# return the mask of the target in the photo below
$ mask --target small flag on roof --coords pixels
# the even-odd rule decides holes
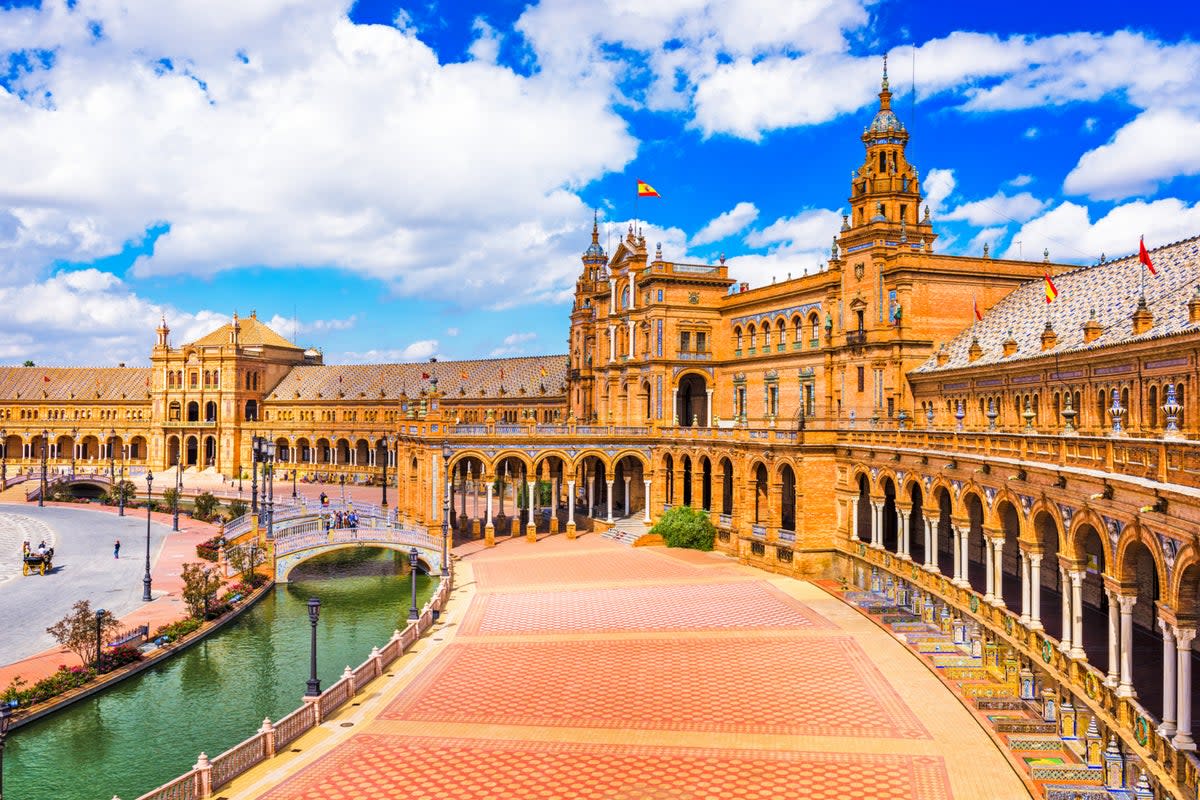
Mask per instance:
[[[647,183],[637,179],[637,197],[661,197],[657,191]]]
[[[1140,237],[1139,244],[1139,261],[1146,266],[1152,275],[1157,275],[1149,254],[1144,244],[1144,239]]]
[[[1059,292],[1050,277],[1048,273],[1044,273],[1046,303],[1049,304],[1058,296]]]

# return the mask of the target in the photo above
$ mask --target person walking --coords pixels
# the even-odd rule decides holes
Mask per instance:
[[[113,552],[114,554],[114,559],[119,559],[119,553],[121,545],[119,539],[115,540]]]

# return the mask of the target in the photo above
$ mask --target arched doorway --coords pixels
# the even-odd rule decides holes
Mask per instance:
[[[884,496],[881,531],[881,542],[885,550],[894,553],[898,553],[898,523],[896,503],[896,488],[894,482],[889,478],[883,478],[882,485]]]
[[[189,436],[186,441],[186,466],[196,466],[198,462],[198,441],[196,436]]]
[[[909,544],[909,552],[915,564],[927,564],[927,555],[925,545],[925,535],[926,525],[923,493],[915,481],[909,485],[910,513],[908,518]]]
[[[206,436],[204,442],[204,463],[205,467],[210,467],[215,466],[216,460],[216,439],[212,436]]]
[[[781,468],[780,529],[794,534],[796,530],[796,483],[794,469],[788,464],[784,464]]]
[[[709,427],[707,408],[707,382],[702,376],[692,373],[681,377],[676,392],[676,415],[679,426],[688,426]]]
[[[682,504],[686,506],[693,506],[692,487],[693,474],[692,465],[692,460],[690,456],[684,455],[681,462],[682,470]]]
[[[731,460],[727,457],[721,459],[721,463],[722,499],[720,513],[725,516],[732,516],[734,505],[734,483],[733,466]]]
[[[858,495],[855,501],[856,505],[856,512],[855,516],[856,528],[854,535],[859,541],[870,542],[872,537],[873,516],[870,496],[869,483],[866,475],[860,473],[858,480]]]

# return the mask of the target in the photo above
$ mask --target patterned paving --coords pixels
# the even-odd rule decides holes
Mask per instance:
[[[541,592],[481,594],[474,598],[462,627],[462,633],[487,635],[638,630],[751,630],[775,628],[832,628],[830,623],[808,607],[793,600],[769,583],[748,583],[689,584]],[[732,605],[739,609],[736,618],[727,612]]]
[[[503,742],[479,739],[396,738],[362,733],[264,797],[268,800],[391,800],[395,798],[515,799],[628,800],[691,800],[695,798],[736,798],[740,800],[771,800],[802,797],[811,800],[945,800],[951,797],[943,761],[939,757],[784,751],[744,751],[548,742]]]
[[[560,585],[567,583],[623,583],[678,578],[691,578],[708,573],[682,563],[643,554],[628,548],[606,550],[591,550],[585,560],[566,551],[536,558],[520,559],[509,558],[480,561],[474,565],[476,579],[480,587],[486,589],[517,586]]]
[[[787,638],[647,639],[625,641],[489,642],[451,645],[414,685],[380,715],[384,719],[522,725],[899,738],[928,738],[927,732],[851,637],[831,635]]]

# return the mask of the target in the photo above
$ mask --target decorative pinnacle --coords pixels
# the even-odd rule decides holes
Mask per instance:
[[[889,83],[887,69],[887,54],[885,53],[883,57],[883,72],[881,86],[883,91],[889,91]]]

